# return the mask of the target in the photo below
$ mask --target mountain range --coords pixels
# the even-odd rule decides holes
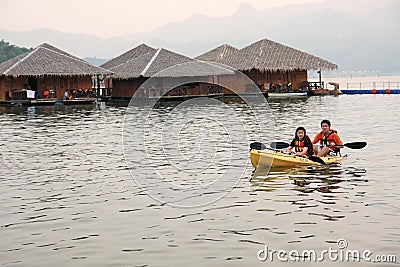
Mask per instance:
[[[195,57],[222,44],[229,44],[236,47],[241,48],[263,38],[267,38],[323,58],[339,65],[339,71],[375,71],[385,73],[400,73],[400,0],[325,0],[316,3],[290,5],[282,7],[270,8],[260,11],[248,4],[242,3],[232,16],[212,17],[196,14],[184,21],[167,24],[144,33],[129,34],[108,38],[103,38],[92,35],[62,32],[49,29],[40,29],[22,32],[0,29],[0,38],[17,45],[29,47],[34,47],[42,43],[47,42],[77,56],[87,59],[97,65],[122,53],[142,43],[155,47],[163,47],[188,56]]]

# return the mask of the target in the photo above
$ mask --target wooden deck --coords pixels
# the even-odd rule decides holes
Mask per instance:
[[[195,98],[200,97],[211,97],[209,98],[219,97],[223,96],[223,93],[213,93],[215,94],[211,94],[193,95],[165,95],[161,97],[150,97],[149,100],[159,99],[162,101],[178,101]]]
[[[0,101],[0,106],[48,106],[55,105],[55,104],[57,100],[55,99],[36,99],[32,100],[24,99],[22,100],[8,100]]]
[[[65,105],[79,105],[92,104],[97,102],[97,99],[95,98],[75,98],[71,99],[66,99],[62,100],[62,103]]]

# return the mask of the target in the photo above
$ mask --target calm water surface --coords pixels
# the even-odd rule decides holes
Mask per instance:
[[[369,146],[361,150],[344,149],[343,153],[349,155],[342,165],[328,168],[297,168],[254,172],[248,161],[248,142],[239,142],[232,157],[233,164],[243,170],[242,175],[232,179],[237,181],[232,191],[210,204],[187,208],[177,208],[150,197],[133,179],[129,172],[146,174],[141,168],[127,168],[122,137],[126,107],[103,104],[79,107],[10,108],[0,107],[0,237],[0,265],[9,266],[247,266],[285,266],[292,263],[277,260],[261,262],[256,254],[267,245],[269,250],[314,250],[318,253],[329,248],[337,249],[337,239],[345,239],[350,250],[370,250],[375,255],[397,255],[397,267],[400,242],[399,210],[400,204],[399,165],[400,155],[398,141],[400,134],[399,113],[400,99],[397,95],[345,95],[337,97],[317,97],[293,100],[271,100],[270,105],[275,121],[277,139],[287,141],[291,140],[296,126],[303,125],[312,137],[319,129],[319,121],[324,118],[330,119],[344,142],[367,141]],[[212,183],[217,167],[204,168],[202,177],[187,175],[183,176],[168,169],[169,163],[156,159],[153,163],[161,170],[169,172],[172,182],[184,183]],[[249,115],[242,103],[227,103],[245,122]],[[218,127],[203,121],[197,129],[207,128],[214,137],[221,133]],[[174,106],[164,105],[157,108],[153,120],[159,114],[168,113]],[[142,147],[132,144],[131,151],[137,151],[137,166],[140,166]],[[327,260],[323,263],[329,265],[351,265],[356,263]],[[152,182],[156,193],[158,184],[150,174],[145,178]],[[226,148],[215,147],[223,156]],[[217,191],[203,193],[212,196],[221,193]],[[257,136],[251,136],[252,141],[257,141]],[[170,119],[179,119],[180,113]],[[187,128],[187,134],[195,135]],[[207,107],[210,113],[214,107]],[[160,191],[167,189],[160,186]]]

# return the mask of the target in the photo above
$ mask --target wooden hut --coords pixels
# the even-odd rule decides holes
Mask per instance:
[[[112,73],[108,70],[94,66],[47,43],[43,43],[31,51],[18,56],[0,64],[0,102],[7,103],[18,101],[22,103],[42,103],[51,102],[51,100],[63,99],[67,91],[70,97],[74,93],[78,96],[86,97],[90,95],[92,91],[92,77],[99,75],[107,75]]]
[[[230,66],[241,71],[249,77],[261,89],[267,91],[271,90],[290,91],[303,89],[309,87],[307,72],[309,70],[330,70],[337,69],[337,65],[315,56],[267,39],[263,39],[254,43],[239,50],[227,45],[223,45],[201,55],[195,58],[202,60],[216,62]],[[315,84],[317,87],[322,85]]]
[[[233,71],[227,69],[217,65],[198,61],[171,51],[162,48],[155,50],[149,49],[150,51],[139,56],[130,57],[130,59],[123,63],[113,65],[110,69],[114,74],[111,75],[112,81],[112,99],[130,99],[142,85],[146,81],[151,77],[154,78],[150,88],[146,88],[147,91],[139,92],[138,97],[157,97],[166,93],[166,97],[174,97],[208,95],[211,93],[216,93],[213,84],[216,75],[224,75],[233,74]],[[167,93],[163,90],[176,83],[179,78],[182,85]],[[202,79],[197,78],[197,81],[204,81],[206,84],[200,82],[190,83],[192,77],[202,77]],[[103,66],[111,66],[107,61]],[[122,62],[119,60],[114,60],[114,62]],[[186,85],[185,81],[189,82]]]
[[[148,53],[155,53],[156,49],[145,44],[141,44],[108,61],[101,65],[100,67],[110,70],[116,67],[134,59]],[[114,98],[128,98],[128,96],[125,97],[126,94],[121,91],[121,83],[124,83],[120,79],[120,82],[117,82],[117,89],[113,94],[113,79],[110,77],[104,81],[105,88],[108,93],[108,95]],[[141,81],[130,81],[125,83],[129,83],[124,86],[124,88],[131,87],[137,87],[136,83]]]
[[[107,69],[111,69],[126,62],[131,60],[148,53],[154,53],[157,49],[151,47],[145,44],[140,44],[140,45],[122,54],[121,55],[110,60],[101,65],[100,67]]]
[[[220,76],[218,82],[224,85],[222,89],[223,94],[229,96],[237,94],[243,95],[249,93],[247,88],[255,88],[248,83],[252,82],[245,76],[239,74],[237,69],[226,64],[227,61],[235,54],[240,50],[234,47],[227,44],[224,44],[207,52],[195,58],[195,59],[200,60],[207,62],[212,62],[217,63],[236,71],[235,75],[224,76]]]

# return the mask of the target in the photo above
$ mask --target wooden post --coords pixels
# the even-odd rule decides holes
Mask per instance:
[[[110,79],[111,78],[107,79],[107,85],[108,83],[107,87],[108,91],[107,89],[107,95],[109,96],[113,95],[112,94],[110,86]]]
[[[12,75],[10,80],[11,94],[11,100],[15,99],[14,98],[13,85],[13,79]]]
[[[56,76],[53,76],[54,88],[54,90],[55,98],[58,99],[57,94],[56,78]]]
[[[321,68],[318,72],[319,76],[319,80],[320,88],[323,88],[321,87],[322,85],[322,79]]]
[[[99,74],[96,75],[97,89],[97,97],[100,97],[100,85]]]
[[[285,77],[286,75],[286,90],[289,91],[289,85],[288,87],[289,83],[289,71],[286,71],[285,75],[286,73]]]
[[[223,93],[223,91],[220,86],[220,78],[219,80],[220,77],[221,76],[217,75],[217,88],[216,86],[217,90],[216,89],[217,94],[219,94]]]
[[[258,74],[259,70],[257,68],[256,71],[256,84],[258,88],[258,77],[259,79]]]

